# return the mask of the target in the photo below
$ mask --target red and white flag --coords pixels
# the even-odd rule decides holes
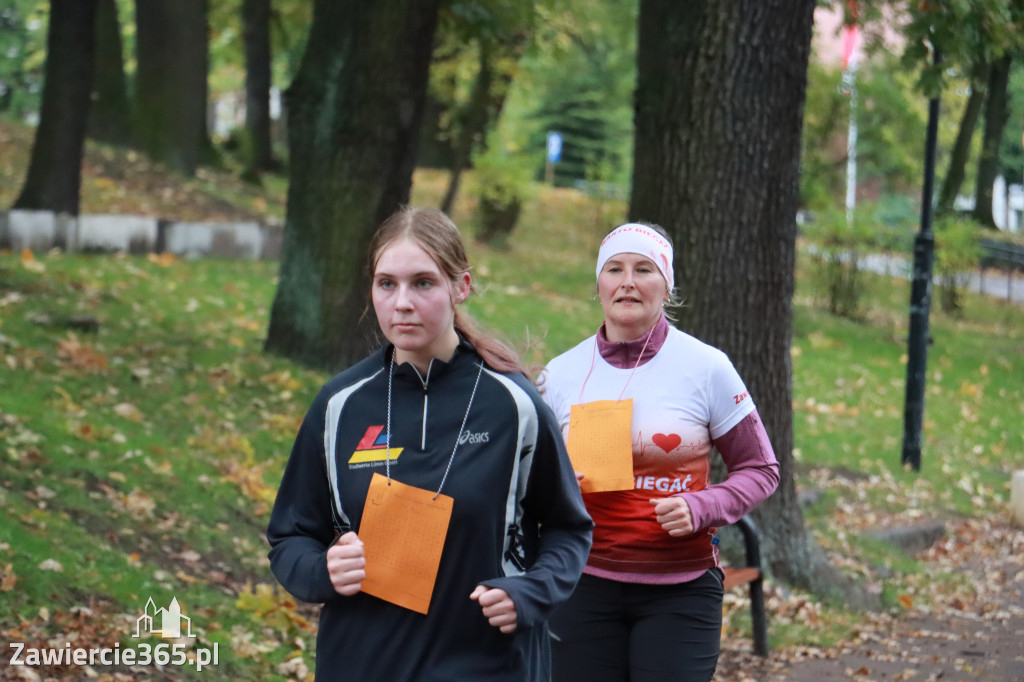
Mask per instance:
[[[842,70],[847,70],[855,67],[859,57],[861,37],[860,27],[856,24],[848,24],[843,27],[842,42]]]

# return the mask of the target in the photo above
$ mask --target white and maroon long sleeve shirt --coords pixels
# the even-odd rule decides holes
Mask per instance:
[[[778,464],[750,394],[726,354],[673,327],[662,317],[650,336],[622,343],[609,342],[602,330],[547,364],[540,387],[567,439],[572,405],[600,400],[633,399],[632,429],[634,489],[584,494],[586,506],[595,523],[594,538],[585,573],[622,581],[665,584],[690,581],[719,563],[715,533],[718,526],[731,524],[765,500],[778,487]],[[683,538],[673,538],[658,525],[650,499],[682,495],[691,510],[695,532]],[[714,448],[721,454],[729,472],[725,482],[710,483],[710,458]]]

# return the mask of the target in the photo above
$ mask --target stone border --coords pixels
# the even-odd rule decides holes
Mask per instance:
[[[279,257],[283,230],[256,222],[198,222],[170,221],[146,216],[101,214],[73,216],[45,211],[12,210],[0,213],[0,248],[16,251],[27,249],[38,252],[59,248],[69,252],[106,253],[116,252],[143,253],[169,253],[188,259],[209,257],[235,259],[275,260]]]

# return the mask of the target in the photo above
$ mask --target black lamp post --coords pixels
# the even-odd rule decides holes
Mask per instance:
[[[920,471],[921,459],[922,423],[923,419],[929,320],[932,290],[932,270],[935,238],[932,230],[933,196],[935,169],[935,158],[940,97],[937,93],[929,102],[929,114],[926,137],[925,164],[920,230],[915,239],[909,327],[908,354],[902,457],[903,466],[909,464],[914,471]],[[937,48],[933,46],[933,59],[935,64],[940,63],[941,57]]]

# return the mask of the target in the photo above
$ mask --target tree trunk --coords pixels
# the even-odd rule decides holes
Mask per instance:
[[[481,39],[479,46],[479,67],[469,99],[462,113],[458,133],[454,147],[454,158],[450,171],[448,185],[439,209],[450,215],[460,185],[462,172],[469,166],[474,147],[483,147],[488,121],[488,105],[491,95],[494,72],[490,61],[491,47]]]
[[[89,109],[94,65],[94,53],[96,0],[51,0],[50,7],[45,77],[39,124],[37,128],[25,183],[13,207],[20,209],[37,209],[77,215],[79,211],[82,157]]]
[[[674,237],[676,285],[686,301],[677,326],[728,353],[753,395],[780,462],[781,481],[777,492],[754,512],[768,565],[777,579],[822,593],[832,592],[840,578],[816,542],[806,532],[794,482],[791,360],[790,356],[800,149],[814,0],[740,0],[736,2],[641,0],[640,10],[635,125],[636,132],[630,218],[660,224]],[[849,588],[856,604],[863,592]]]
[[[950,161],[939,192],[935,213],[938,218],[953,211],[955,201],[964,180],[966,166],[969,158],[971,142],[985,98],[985,90],[990,68],[988,64],[980,64],[974,66],[971,93],[963,112],[956,140],[950,155]]]
[[[974,217],[983,226],[994,230],[997,229],[993,213],[993,188],[1000,169],[1000,148],[1005,127],[1010,115],[1009,101],[1007,92],[1012,59],[1007,55],[995,62],[990,72],[986,101],[982,149],[979,158],[976,185]]]
[[[206,122],[208,91],[208,45],[207,0],[136,0],[137,50],[135,125],[138,146],[151,157],[186,175],[193,175],[199,164],[207,159],[211,149]]]
[[[248,174],[256,176],[263,172],[273,170],[277,165],[273,157],[271,139],[270,97],[271,79],[270,15],[271,11],[270,0],[243,0],[243,31],[245,51],[246,129],[251,147]]]
[[[366,259],[368,244],[376,227],[409,199],[438,11],[439,0],[317,0],[308,45],[298,73],[287,94],[290,159],[290,176],[279,282],[264,348],[308,364],[335,370],[362,358],[376,343],[376,321],[363,314],[368,302],[369,282]]]
[[[131,143],[131,122],[124,67],[121,33],[116,0],[98,0],[96,22],[96,40],[95,76],[89,120],[88,133],[90,138],[111,144],[125,146]]]
[[[440,207],[442,211],[450,214],[460,185],[462,172],[470,166],[474,150],[485,150],[488,131],[496,125],[504,105],[513,77],[511,69],[495,68],[495,64],[503,60],[517,62],[526,46],[527,38],[524,32],[516,32],[500,40],[481,39],[479,49],[479,70],[468,102],[462,115],[454,150],[454,158],[450,172],[449,183]]]

